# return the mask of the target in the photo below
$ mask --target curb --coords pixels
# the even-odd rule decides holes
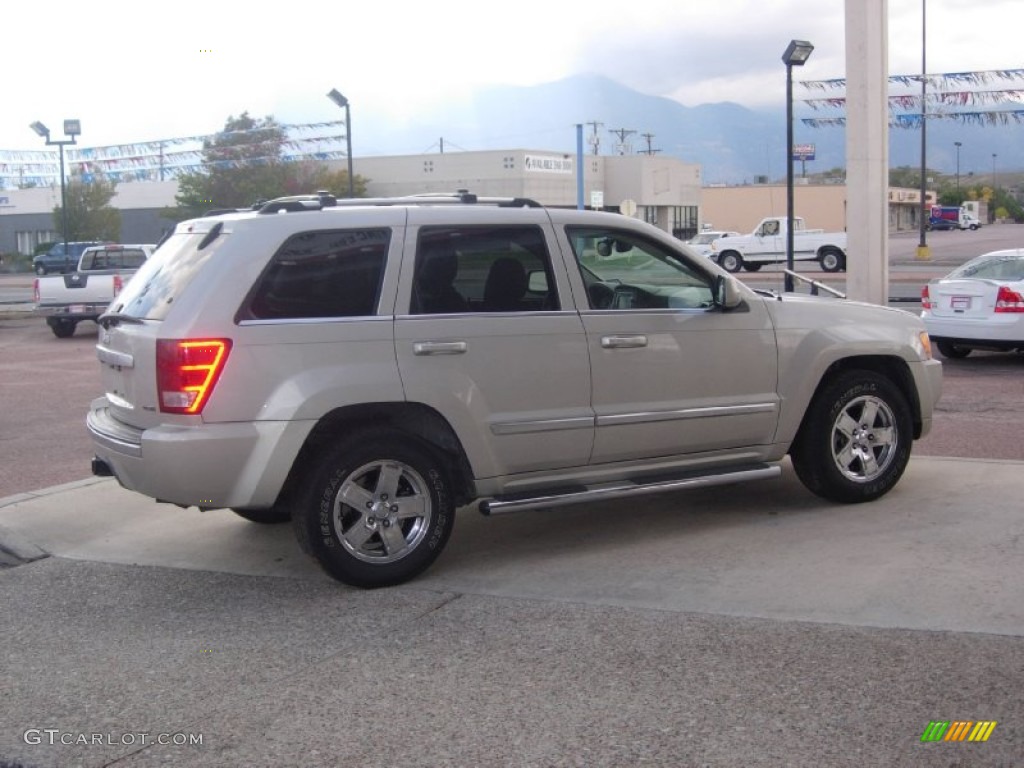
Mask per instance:
[[[48,487],[34,491],[20,493],[0,498],[0,509],[51,495],[97,484],[114,482],[113,478],[90,477],[80,480]]]

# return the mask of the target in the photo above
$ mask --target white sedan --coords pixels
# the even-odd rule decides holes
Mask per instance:
[[[740,233],[733,231],[705,231],[699,233],[685,243],[689,245],[701,256],[709,257],[714,253],[711,245],[716,239],[733,236],[738,236]]]
[[[947,358],[964,358],[974,349],[1009,350],[1024,351],[1024,249],[1008,249],[988,253],[970,260],[946,276],[932,281],[922,289],[922,318],[929,333],[941,353]]]

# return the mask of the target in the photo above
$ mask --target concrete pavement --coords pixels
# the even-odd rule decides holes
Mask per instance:
[[[0,676],[0,756],[30,766],[268,765],[328,766],[1024,765],[1024,516],[1024,463],[915,457],[898,488],[874,504],[836,507],[808,494],[787,467],[781,480],[688,492],[643,500],[487,519],[463,509],[447,551],[426,575],[404,587],[363,593],[336,584],[300,553],[288,526],[257,526],[225,511],[203,513],[164,506],[122,490],[112,480],[92,480],[0,501],[0,541],[30,562],[0,571],[4,660]],[[986,743],[921,743],[923,729],[933,720],[994,720],[999,723]]]

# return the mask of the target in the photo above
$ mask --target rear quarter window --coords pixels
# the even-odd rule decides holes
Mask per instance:
[[[389,228],[373,228],[306,232],[291,237],[280,248],[257,281],[236,317],[237,321],[360,317],[376,315],[391,233]]]

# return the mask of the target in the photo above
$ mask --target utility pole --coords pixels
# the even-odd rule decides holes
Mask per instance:
[[[603,127],[603,123],[596,121],[590,121],[585,124],[592,127],[592,133],[587,142],[591,145],[593,155],[599,155],[600,139],[598,132],[598,128]]]
[[[646,150],[641,150],[639,154],[651,155],[663,151],[660,149],[652,149],[652,141],[654,137],[654,134],[648,133],[644,133],[640,135],[646,140],[647,147]]]
[[[630,147],[626,143],[626,138],[631,135],[636,133],[636,130],[630,129],[609,129],[609,132],[615,135],[619,138],[619,142],[617,145],[618,155],[625,155]]]

